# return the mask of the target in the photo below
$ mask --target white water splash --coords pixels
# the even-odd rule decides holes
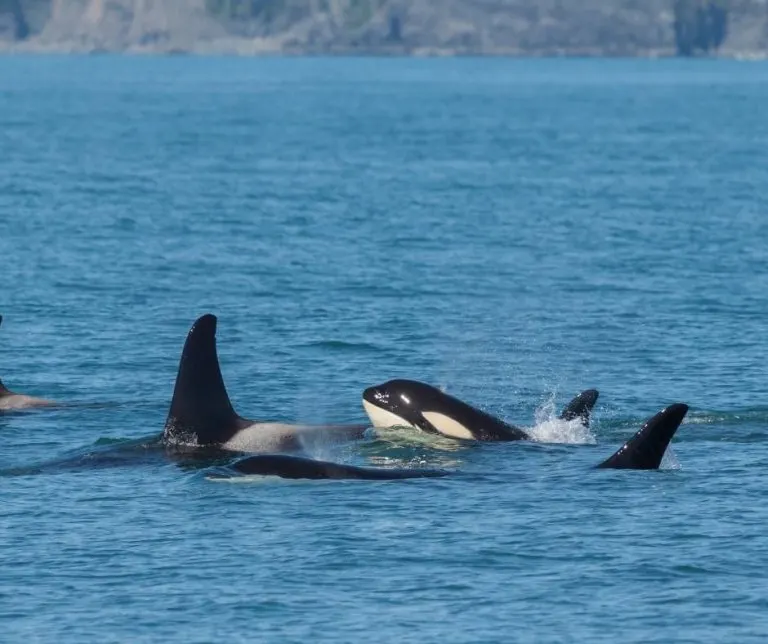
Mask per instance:
[[[230,476],[216,476],[206,475],[205,479],[210,482],[228,484],[270,484],[276,481],[283,481],[287,480],[277,476],[261,475],[242,475],[234,474]]]
[[[546,443],[577,444],[596,444],[597,440],[590,428],[585,426],[579,418],[568,421],[559,418],[553,393],[548,400],[535,411],[535,426],[525,430],[534,441]]]
[[[660,464],[659,469],[668,470],[677,470],[681,469],[681,465],[674,452],[670,444],[663,456]]]

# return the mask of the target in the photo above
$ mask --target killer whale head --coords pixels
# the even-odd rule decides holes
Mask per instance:
[[[530,437],[526,432],[470,405],[426,383],[404,379],[395,379],[365,389],[363,393],[363,406],[374,427],[407,426],[457,439],[488,441],[524,440]],[[597,390],[586,390],[572,400],[561,414],[561,418],[567,421],[578,418],[588,426],[591,411],[599,395]]]
[[[658,469],[668,446],[688,411],[688,406],[682,403],[675,403],[665,408],[644,423],[640,430],[611,456],[595,467],[601,468],[620,469]]]

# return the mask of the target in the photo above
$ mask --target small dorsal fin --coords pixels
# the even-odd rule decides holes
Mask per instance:
[[[226,443],[238,430],[252,423],[237,415],[233,408],[226,390],[220,368],[216,346],[216,336],[217,318],[210,313],[199,318],[190,329],[183,349],[172,400],[164,431],[164,439],[169,442],[184,443],[190,442],[200,445],[216,445]]]
[[[671,440],[686,414],[689,406],[681,403],[676,403],[664,409],[647,421],[639,431],[616,452],[609,458],[596,467],[603,468],[630,469],[658,469],[664,454]]]
[[[564,409],[560,416],[561,420],[569,421],[580,418],[585,426],[589,427],[591,412],[599,396],[599,392],[593,388],[582,392],[572,400]]]

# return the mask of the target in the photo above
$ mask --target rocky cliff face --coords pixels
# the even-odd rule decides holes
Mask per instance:
[[[88,51],[206,52],[251,54],[272,52],[345,53],[390,53],[567,55],[651,55],[675,52],[673,0],[437,0],[0,0],[0,40],[6,48],[21,50]],[[768,50],[768,0],[728,0],[728,33],[722,48],[723,53],[759,54]]]

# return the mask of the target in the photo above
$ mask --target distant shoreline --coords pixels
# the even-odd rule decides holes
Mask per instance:
[[[88,56],[106,55],[136,57],[173,57],[177,56],[204,57],[277,58],[495,58],[522,59],[598,59],[617,60],[626,59],[725,60],[758,61],[768,60],[768,51],[720,51],[714,54],[679,57],[673,49],[658,50],[633,53],[617,53],[594,50],[561,50],[525,51],[518,50],[470,51],[423,48],[407,51],[400,50],[360,49],[320,50],[263,49],[212,45],[192,48],[168,48],[132,47],[121,49],[70,46],[62,44],[47,44],[8,42],[0,42],[0,56],[29,55]]]

